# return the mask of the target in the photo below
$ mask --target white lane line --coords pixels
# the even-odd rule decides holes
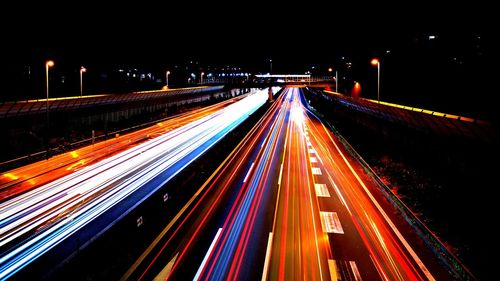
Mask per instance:
[[[329,233],[344,234],[344,232],[337,214],[336,212],[326,212],[320,211],[320,214],[323,232]]]
[[[253,168],[254,164],[254,162],[253,162],[244,179],[243,182],[244,183],[246,182]]]
[[[316,194],[318,197],[330,197],[330,194],[327,188],[326,184],[315,184],[315,188]]]
[[[267,135],[266,137],[262,143],[261,146],[261,148],[264,146],[267,140]]]
[[[310,157],[310,162],[313,163],[317,163],[317,158],[315,157]]]
[[[352,271],[354,275],[355,280],[358,281],[362,281],[362,279],[359,271],[355,262],[356,261],[349,261],[349,263],[351,267]]]
[[[332,281],[336,281],[340,280],[338,278],[337,268],[336,265],[335,260],[331,259],[328,259],[328,265],[330,273],[330,280]]]
[[[216,243],[219,237],[222,230],[222,228],[219,228],[216,235],[207,252],[193,280],[199,280],[200,276],[205,265]]]
[[[346,164],[357,180],[363,188],[371,200],[382,215],[391,228],[415,261],[422,271],[430,281],[435,281],[435,279],[427,268],[415,252],[390,219],[382,208],[375,199],[364,183],[351,165],[329,133],[328,135],[334,145]],[[323,126],[324,130],[328,132],[328,130]]]
[[[321,264],[320,254],[318,240],[318,236],[314,234],[314,238],[316,249],[317,258],[320,275],[320,281],[323,281],[323,272]],[[309,196],[310,208],[311,214],[314,218],[314,212],[311,188],[309,185],[307,188],[307,192]],[[314,233],[317,233],[316,222],[313,218],[312,222],[313,228]]]
[[[288,139],[288,133],[285,137],[284,146],[283,147],[283,151],[286,151],[286,146]],[[283,154],[283,158],[284,160],[284,155],[286,154]],[[288,131],[288,128],[287,129]]]
[[[272,242],[273,234],[271,231],[269,234],[267,247],[266,252],[265,261],[263,269],[262,279],[260,280],[264,281],[267,280],[268,270],[269,270],[270,256],[272,248]]]
[[[312,147],[312,143],[310,141],[306,140],[306,143],[308,147]]]
[[[315,154],[316,153],[315,149],[311,148],[309,149],[308,150],[310,154]]]
[[[330,175],[327,170],[328,176],[328,177],[333,186],[336,193],[340,199],[342,203],[352,217],[352,213],[347,204],[338,187],[335,183]]]
[[[316,167],[312,167],[312,174],[315,175],[322,175],[321,169]]]
[[[280,173],[279,174],[278,185],[282,184],[281,183],[283,168],[283,163],[281,163]]]

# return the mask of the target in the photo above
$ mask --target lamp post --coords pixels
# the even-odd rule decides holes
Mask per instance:
[[[166,73],[166,87],[168,90],[169,81],[168,76],[169,78],[170,71],[167,70]]]
[[[200,81],[200,85],[203,84],[203,78],[204,72],[201,72]]]
[[[270,64],[270,75],[272,75],[272,59],[269,60]]]
[[[54,61],[50,60],[48,62],[47,60],[45,64],[46,72],[46,107],[48,110],[49,89],[49,79],[48,72],[49,68],[54,66]]]
[[[371,63],[373,66],[377,66],[377,99],[379,103],[380,101],[380,61],[376,58],[375,58],[371,60]]]
[[[45,64],[46,92],[46,117],[47,121],[46,142],[47,153],[46,156],[48,160],[49,154],[49,130],[50,126],[49,111],[49,78],[48,74],[49,68],[54,66],[54,61],[52,60],[48,60]]]
[[[334,91],[338,93],[338,72],[336,69],[335,74],[335,79],[336,85],[335,89],[337,89]],[[328,72],[330,72],[330,73],[334,70],[331,68],[332,67],[328,68]]]
[[[338,93],[338,82],[339,84],[338,77],[338,72],[337,69],[335,73],[336,87],[336,93]]]
[[[86,68],[82,66],[81,65],[80,72],[80,97],[84,96],[83,95],[83,73],[86,72]]]

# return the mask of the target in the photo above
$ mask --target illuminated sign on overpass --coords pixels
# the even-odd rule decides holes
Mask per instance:
[[[303,82],[312,80],[311,79],[311,75],[309,74],[265,74],[261,75],[256,75],[256,78],[266,79],[270,78],[274,80],[285,82],[298,82],[303,81]]]

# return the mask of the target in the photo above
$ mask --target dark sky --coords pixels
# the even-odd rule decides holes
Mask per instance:
[[[478,13],[469,7],[452,6],[436,7],[421,1],[417,4],[405,3],[399,5],[378,3],[370,6],[359,3],[343,4],[332,1],[307,1],[298,5],[286,2],[234,2],[229,3],[206,1],[200,3],[183,1],[178,3],[169,1],[154,3],[142,1],[129,5],[118,2],[94,3],[80,1],[64,6],[44,3],[28,7],[13,7],[10,18],[3,18],[1,22],[9,59],[15,61],[33,57],[59,57],[66,60],[155,63],[165,63],[169,61],[180,61],[191,58],[215,62],[254,63],[267,57],[276,57],[288,61],[295,60],[299,63],[318,60],[341,54],[355,54],[382,47],[411,34],[442,30],[481,29],[484,24],[488,25],[488,17],[484,16],[487,11],[486,7],[477,7]]]

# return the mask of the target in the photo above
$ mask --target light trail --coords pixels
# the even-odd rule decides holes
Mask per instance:
[[[0,176],[0,202],[5,201],[12,197],[43,185],[76,171],[77,170],[94,163],[119,152],[130,148],[135,145],[197,120],[215,112],[237,101],[247,95],[243,95],[210,106],[177,115],[149,127],[90,145],[65,153],[31,164],[9,171]]]
[[[0,248],[2,252],[0,259],[0,279],[8,278],[39,257],[113,207],[119,207],[119,203],[133,193],[148,186],[148,183],[165,173],[169,173],[169,177],[147,191],[147,197],[217,142],[259,108],[267,99],[267,91],[258,91],[213,113],[179,127],[153,139],[142,143],[128,150],[123,151],[92,165],[87,166],[59,179],[0,203]],[[122,216],[130,210],[122,211]]]
[[[169,223],[169,229],[164,231],[133,266],[133,270],[138,270],[139,280],[147,279],[162,270],[165,262],[177,257],[167,279],[192,278],[203,280],[238,280],[242,279],[283,280],[418,280],[434,280],[434,276],[423,264],[434,257],[421,257],[412,247],[397,223],[392,221],[370,190],[376,190],[350,155],[337,144],[336,138],[319,120],[316,116],[307,110],[300,89],[284,89],[284,94],[278,97],[263,117],[203,186],[203,191],[197,193],[196,201],[175,225]],[[189,271],[191,262],[197,265],[194,273]],[[208,242],[204,241],[207,236],[218,238]],[[134,278],[130,269],[125,277]]]

